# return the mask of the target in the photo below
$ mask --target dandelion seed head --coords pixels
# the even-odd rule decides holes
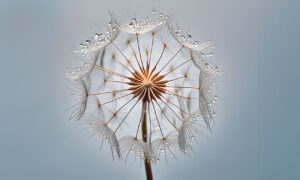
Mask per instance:
[[[219,67],[207,61],[207,54],[201,51],[212,47],[211,41],[193,41],[191,34],[183,34],[182,30],[172,26],[169,16],[154,10],[145,18],[131,18],[127,21],[112,16],[112,20],[108,24],[107,31],[94,33],[91,38],[80,44],[80,49],[76,51],[86,59],[85,63],[65,75],[74,82],[79,91],[76,104],[72,108],[71,117],[75,119],[85,119],[92,132],[98,135],[108,143],[114,157],[116,156],[126,161],[130,157],[139,160],[148,160],[156,164],[162,159],[167,160],[167,156],[175,157],[175,153],[180,151],[186,153],[191,150],[199,132],[198,122],[203,122],[207,129],[211,130],[211,124],[214,120],[215,114],[214,106],[218,97],[214,91],[214,86],[220,74]],[[143,130],[146,134],[139,133]]]

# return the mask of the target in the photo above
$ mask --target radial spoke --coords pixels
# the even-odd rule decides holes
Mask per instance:
[[[149,66],[150,68],[150,65],[152,53],[154,41],[154,37],[155,33],[153,31],[152,34],[152,40],[150,54],[148,62],[147,60]]]
[[[140,59],[143,69],[145,69],[143,63],[140,49],[139,36],[137,33],[136,36],[138,48]]]
[[[118,58],[117,59],[115,55],[113,55],[113,59],[114,59],[120,63],[118,64],[120,64],[132,74],[133,72],[130,70],[129,69],[125,64],[123,64]]]
[[[131,95],[131,93],[124,95],[119,97],[107,102],[101,104],[101,106],[107,104],[111,103],[112,102],[116,101],[127,96]]]
[[[122,120],[120,124],[118,126],[114,132],[116,133],[116,132],[119,128],[121,125],[125,120],[129,114],[139,101],[138,99],[136,102],[131,108],[126,115]]]
[[[196,89],[200,90],[199,89],[198,87],[194,87],[182,86],[166,86],[164,87],[171,88],[185,88]]]
[[[166,48],[166,44],[163,44],[163,49],[159,58],[154,67],[156,68],[162,57],[164,53]]]
[[[170,71],[166,74],[164,75],[166,76],[172,72],[180,67],[186,63],[192,60],[193,59],[190,59],[186,61],[176,67]]]
[[[135,59],[138,65],[140,70],[143,72],[143,70],[141,66],[137,57],[137,55],[130,41],[129,44]]]
[[[128,104],[130,103],[128,102],[130,102],[135,98],[131,98],[131,99],[121,106],[114,114],[116,114],[123,108]],[[114,116],[112,116],[110,120],[105,124],[107,124],[112,120]]]
[[[96,68],[103,71],[116,76],[122,77],[128,79],[129,79],[129,77],[118,73],[112,71],[98,65],[95,65],[95,69]]]
[[[183,121],[183,119],[181,119],[173,109],[165,102],[160,99],[160,101],[164,103],[176,116],[179,120]]]
[[[138,128],[137,129],[135,138],[137,138],[139,129],[140,127],[141,121],[145,118],[146,118],[144,115],[145,112],[146,114],[146,104],[147,103],[143,102],[141,116],[140,120],[138,124]]]
[[[162,95],[162,97],[168,101],[169,103],[170,101],[170,104],[174,105],[176,107],[180,110],[184,112],[186,114],[190,114],[186,112],[180,107],[171,101],[166,98]]]
[[[155,101],[156,103],[159,107],[166,118],[173,127],[178,131],[178,129],[169,119],[166,115],[165,113],[157,101]]]
[[[181,76],[176,78],[166,81],[168,82],[166,83],[173,81],[175,81],[179,79],[185,78],[187,76]]]
[[[159,127],[162,137],[165,138],[165,136],[163,134],[162,129],[159,122],[156,110],[154,106],[154,105],[153,101],[151,101],[155,114]]]
[[[129,64],[134,71],[137,71],[133,66],[130,61],[121,50],[121,49],[112,42],[112,43],[115,47],[121,54]]]
[[[182,110],[181,111],[182,118],[184,118],[185,117],[183,111],[184,107],[183,109],[183,105],[182,98],[181,100],[178,96],[177,99],[179,105]]]
[[[160,72],[173,60],[183,48],[183,45],[170,60],[165,64],[159,72]]]
[[[92,96],[104,94],[108,94],[118,92],[127,91],[130,89],[120,89],[122,90],[117,90],[104,92],[96,93],[89,94],[87,95]]]
[[[165,91],[168,91],[164,93],[171,95],[185,99],[196,99],[198,98],[194,98],[182,96],[174,92],[167,90]]]

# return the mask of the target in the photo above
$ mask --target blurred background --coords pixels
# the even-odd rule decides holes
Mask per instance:
[[[226,1],[206,0],[156,0],[152,1],[130,0],[54,0],[50,1],[32,0],[0,0],[0,76],[1,80],[0,125],[0,180],[30,180],[41,179],[45,180],[120,179],[145,179],[143,165],[135,162],[122,163],[117,160],[113,161],[107,147],[99,149],[99,138],[88,138],[88,132],[77,122],[68,120],[69,112],[66,112],[68,91],[65,73],[78,62],[73,52],[76,46],[90,35],[103,29],[110,17],[107,10],[129,18],[135,16],[146,16],[153,8],[171,15],[179,25],[189,31],[195,40],[211,40],[215,43],[214,60],[224,72],[219,84],[216,121],[209,139],[200,140],[195,147],[195,153],[153,166],[154,179],[251,180],[255,179],[262,180],[300,179],[299,169],[300,163],[299,126],[300,88],[299,52],[300,30],[300,2],[296,0],[230,0]]]

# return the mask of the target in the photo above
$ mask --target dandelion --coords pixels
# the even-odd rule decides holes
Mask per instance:
[[[113,157],[117,157],[125,161],[131,158],[145,163],[147,179],[152,179],[151,164],[157,163],[162,159],[166,161],[168,156],[175,157],[176,152],[186,153],[191,150],[197,134],[203,134],[199,129],[204,126],[210,130],[215,114],[213,107],[217,97],[213,91],[216,81],[220,74],[218,68],[206,60],[212,54],[204,52],[212,47],[212,43],[208,41],[199,42],[192,40],[191,35],[184,34],[181,29],[173,27],[169,16],[152,10],[150,15],[144,19],[131,18],[128,22],[112,16],[105,33],[97,33],[80,45],[80,49],[75,50],[86,59],[85,63],[65,75],[76,84],[75,103],[72,107],[71,119],[83,119],[93,134],[97,134],[102,138],[101,143],[105,140],[111,149]]]

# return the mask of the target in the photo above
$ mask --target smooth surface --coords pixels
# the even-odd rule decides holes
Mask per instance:
[[[104,23],[109,20],[108,10],[120,15],[130,17],[136,15],[145,16],[153,7],[172,15],[180,25],[191,33],[194,39],[201,41],[209,39],[215,42],[214,59],[223,72],[219,87],[216,122],[209,140],[202,139],[195,148],[196,152],[187,157],[179,156],[177,160],[171,160],[153,167],[153,174],[155,179],[251,180],[255,179],[264,180],[300,179],[299,164],[299,112],[300,89],[299,80],[300,76],[299,63],[300,20],[299,1],[262,0],[242,1],[238,0],[220,1],[205,0],[163,1],[124,1],[118,0],[100,1],[76,0],[46,1],[0,1],[0,76],[1,80],[0,125],[0,179],[11,180],[19,179],[26,180],[41,179],[45,180],[120,179],[145,179],[143,164],[131,162],[124,164],[117,160],[113,161],[107,147],[99,151],[100,141],[96,138],[88,138],[88,132],[77,122],[68,120],[68,114],[65,110],[68,102],[65,75],[69,67],[80,62],[73,53],[74,47],[90,35],[104,27]]]

